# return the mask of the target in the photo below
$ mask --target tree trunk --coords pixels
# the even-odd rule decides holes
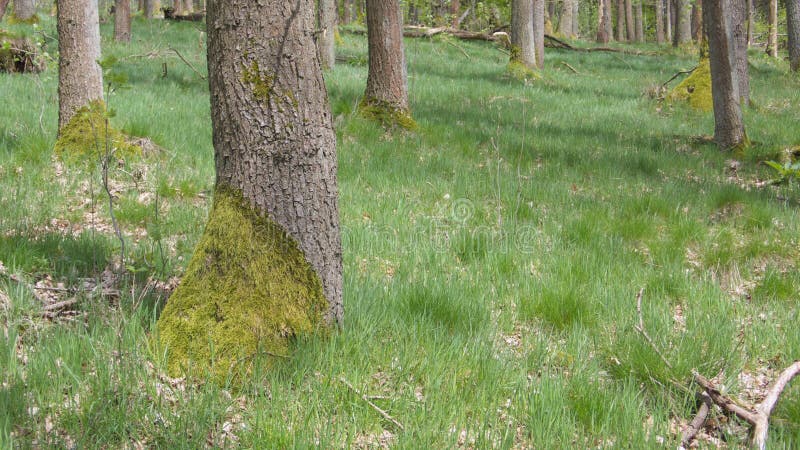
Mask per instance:
[[[777,57],[777,24],[778,4],[778,0],[769,0],[768,27],[768,35],[767,54],[773,57]]]
[[[400,125],[405,127],[404,122],[409,121],[409,125],[413,127],[409,112],[407,77],[402,30],[402,16],[398,0],[367,0],[368,55],[369,65],[365,97],[362,102],[364,115],[371,115],[384,122],[388,119],[390,126]]]
[[[148,19],[150,19],[154,17],[156,8],[157,0],[143,0],[144,2],[144,17]]]
[[[184,14],[188,14],[194,11],[194,7],[193,0],[184,0],[184,7],[183,5]]]
[[[0,21],[3,18],[6,11],[9,0],[0,0]]]
[[[690,0],[676,0],[676,9],[675,14],[677,22],[675,31],[676,37],[674,40],[676,46],[691,42],[691,15]]]
[[[617,31],[616,40],[619,42],[624,42],[626,37],[625,32],[626,27],[625,20],[625,13],[624,0],[617,0]]]
[[[579,0],[564,0],[563,2],[560,20],[559,23],[559,33],[567,38],[571,38],[573,35],[573,10],[572,3]],[[512,3],[516,2],[518,0],[512,0]],[[512,20],[514,15],[512,12]],[[513,30],[512,35],[513,37]]]
[[[750,101],[750,89],[749,68],[747,50],[747,21],[746,0],[726,0],[730,13],[730,24],[733,32],[737,77],[739,89],[740,101],[745,105],[749,105]]]
[[[512,0],[512,6],[511,29],[511,63],[519,63],[530,69],[537,67],[536,62],[533,17],[534,0]]]
[[[18,20],[24,21],[30,19],[35,15],[36,9],[34,0],[14,0],[14,17]]]
[[[177,15],[183,15],[184,13],[184,5],[183,0],[174,0],[173,3],[174,14]]]
[[[642,1],[638,0],[635,5],[635,14],[636,42],[640,43],[644,42],[644,36],[643,13],[643,8]]]
[[[787,12],[787,24],[788,46],[790,65],[791,70],[794,72],[800,71],[800,0],[787,0],[786,6]]]
[[[748,49],[752,45],[753,41],[755,25],[754,2],[753,0],[747,0],[747,14],[748,32],[747,39]]]
[[[116,42],[128,43],[131,39],[131,23],[130,0],[115,0],[115,6],[114,37]]]
[[[323,69],[330,69],[334,67],[335,63],[335,42],[336,20],[336,7],[335,0],[319,0],[318,11],[319,32],[317,42],[321,65]]]
[[[542,69],[544,65],[544,46],[545,24],[545,0],[533,0],[533,38],[535,49],[536,67]]]
[[[77,110],[94,101],[103,100],[103,87],[102,70],[97,62],[101,55],[100,45],[99,18],[97,4],[94,0],[59,0],[57,12],[57,23],[59,47],[59,83],[58,87],[59,107],[59,130],[66,126]]]
[[[702,8],[702,0],[695,0],[692,6],[691,28],[692,38],[697,44],[701,44],[703,40]]]
[[[168,372],[178,374],[189,369],[188,361],[194,361],[189,376],[211,370],[213,380],[224,382],[229,370],[252,360],[255,354],[286,355],[292,337],[313,332],[317,327],[342,319],[342,267],[338,207],[336,150],[327,95],[316,53],[307,51],[314,46],[315,17],[313,0],[265,0],[256,5],[247,0],[209,1],[208,8],[208,26],[208,64],[216,179],[214,201],[205,229],[180,285],[170,298],[158,322],[160,341],[168,350]]]
[[[673,42],[673,19],[674,13],[672,4],[672,0],[664,0],[665,10],[665,34],[666,42]]]
[[[656,33],[656,43],[660,45],[665,42],[664,21],[664,2],[661,0],[655,0],[655,11]]]
[[[572,0],[573,13],[572,16],[572,37],[576,37],[580,36],[580,19],[579,21],[580,15],[579,0]]]
[[[450,5],[450,13],[452,17],[451,24],[454,28],[458,28],[460,25],[458,21],[459,20],[460,6],[460,0],[451,0]]]
[[[636,36],[632,2],[632,0],[624,0],[625,8],[626,33],[628,42],[632,42],[635,41]]]
[[[596,41],[602,44],[606,44],[610,41],[611,35],[609,31],[609,27],[611,24],[610,0],[599,0],[598,11],[598,21]]]
[[[706,0],[703,11],[704,19],[708,32],[708,38],[712,85],[712,89],[715,123],[715,140],[722,149],[730,149],[746,144],[746,137],[739,97],[736,64],[736,45],[734,39],[733,28],[730,23],[729,0]]]

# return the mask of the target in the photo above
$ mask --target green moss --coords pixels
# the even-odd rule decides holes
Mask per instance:
[[[160,342],[168,351],[167,368],[170,374],[202,378],[208,371],[215,382],[223,383],[230,374],[247,372],[254,355],[261,351],[271,354],[288,354],[291,339],[300,334],[313,332],[325,324],[323,316],[328,307],[319,278],[291,237],[278,225],[257,213],[239,192],[224,186],[218,186],[207,225],[180,285],[170,298],[158,322]]]
[[[29,19],[19,19],[12,13],[7,20],[9,24],[29,24],[27,25],[37,24],[41,21],[37,14],[32,15]]]
[[[130,144],[123,133],[107,124],[108,118],[104,102],[99,99],[81,108],[73,115],[68,124],[61,129],[54,149],[56,154],[65,161],[74,162],[94,162],[99,161],[106,151],[106,144],[116,157],[123,157],[141,154],[140,147]]]
[[[252,61],[249,67],[243,64],[242,69],[242,80],[246,83],[251,84],[254,97],[268,104],[273,93],[275,80],[273,76],[261,71],[257,61]]]
[[[361,116],[379,123],[385,127],[390,128],[400,128],[413,131],[417,129],[418,125],[413,118],[409,109],[395,106],[385,101],[369,97],[365,97],[360,103],[358,109]]]
[[[679,100],[688,100],[690,106],[695,109],[703,111],[709,111],[713,110],[713,103],[711,87],[711,82],[710,63],[708,58],[701,59],[696,69],[685,79],[675,87],[668,97],[670,101]]]

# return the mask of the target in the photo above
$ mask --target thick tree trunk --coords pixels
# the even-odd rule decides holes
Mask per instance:
[[[562,5],[561,16],[559,21],[559,25],[558,30],[560,34],[567,38],[573,37],[573,10],[572,3],[579,0],[564,0]],[[517,1],[516,0],[512,0],[512,3]],[[512,21],[513,19],[513,12],[512,14]],[[512,33],[513,36],[513,30]]]
[[[335,42],[336,20],[336,7],[335,0],[319,0],[318,15],[319,32],[317,42],[321,65],[323,69],[330,69],[334,67],[335,63]]]
[[[730,13],[730,24],[732,28],[734,39],[735,57],[740,99],[743,105],[749,105],[750,101],[750,87],[749,68],[747,51],[748,47],[747,42],[747,21],[746,0],[726,0]]]
[[[692,6],[691,29],[693,39],[696,43],[701,44],[703,40],[702,8],[702,0],[695,0]]]
[[[768,27],[768,35],[767,54],[773,57],[777,57],[777,24],[778,4],[778,0],[769,0]]]
[[[21,20],[27,20],[33,17],[36,11],[35,3],[34,0],[14,0],[14,15],[16,19]]]
[[[655,10],[656,32],[656,40],[657,44],[662,45],[665,41],[665,30],[664,23],[665,17],[664,4],[663,0],[655,0]]]
[[[535,48],[536,68],[542,69],[544,65],[544,46],[545,24],[545,0],[533,0],[533,37]]]
[[[635,25],[633,11],[632,0],[624,0],[625,8],[626,33],[628,42],[634,42],[636,37],[635,30]]]
[[[97,62],[101,57],[98,8],[95,0],[59,0],[57,12],[57,21],[59,48],[59,84],[58,88],[59,104],[59,130],[66,126],[77,110],[88,105],[91,101],[103,100],[103,82],[101,68]]]
[[[602,44],[606,44],[610,41],[611,35],[609,28],[611,24],[611,19],[610,0],[599,0],[598,11],[598,21],[596,41]]]
[[[0,20],[2,20],[6,11],[9,1],[10,0],[0,0]]]
[[[746,144],[746,136],[743,122],[739,96],[736,66],[736,48],[733,29],[730,22],[729,0],[706,0],[703,11],[704,19],[708,32],[708,38],[712,85],[712,89],[715,123],[715,140],[722,149],[729,149]]]
[[[691,15],[690,0],[677,0],[676,3],[676,12],[675,10],[676,22],[675,33],[676,37],[673,41],[676,46],[679,45],[691,42]]]
[[[625,32],[626,28],[625,17],[625,11],[624,0],[617,0],[617,14],[616,27],[617,25],[616,39],[619,43],[625,41],[626,37]]]
[[[536,67],[536,62],[533,19],[534,0],[512,0],[511,43],[512,47],[511,54],[511,63],[519,63],[531,69]],[[569,8],[571,13],[571,5]]]
[[[638,43],[644,42],[644,37],[643,10],[642,1],[638,0],[635,5],[635,26],[636,30],[635,39]]]
[[[368,55],[369,66],[365,96],[362,104],[386,110],[375,115],[382,115],[389,113],[392,122],[405,116],[410,120],[409,111],[407,78],[402,29],[402,16],[398,0],[367,0]]]
[[[154,17],[157,3],[157,0],[143,0],[144,2],[144,17],[148,19],[152,18]]]
[[[794,72],[800,71],[800,0],[787,0],[786,6],[787,12],[787,24],[788,46],[790,65],[791,70]]]
[[[216,173],[214,203],[204,232],[179,287],[170,298],[158,322],[161,341],[169,350],[168,367],[171,374],[187,369],[190,358],[197,365],[189,375],[211,368],[213,379],[224,382],[227,371],[261,351],[286,355],[291,337],[312,332],[327,319],[328,324],[342,319],[342,267],[338,207],[336,150],[326,90],[316,53],[307,51],[314,46],[315,17],[313,0],[265,0],[256,5],[248,0],[209,1],[208,8],[208,63]]]
[[[131,23],[130,0],[115,0],[115,6],[114,37],[116,42],[128,43],[131,39]]]

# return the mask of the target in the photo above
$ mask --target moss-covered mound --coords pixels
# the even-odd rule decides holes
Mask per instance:
[[[690,75],[674,88],[667,98],[671,101],[678,100],[688,100],[689,104],[692,108],[704,111],[709,111],[713,110],[713,103],[711,85],[710,63],[708,58],[702,58],[697,67]]]
[[[103,101],[98,100],[93,102],[77,111],[70,120],[68,124],[61,129],[54,149],[57,156],[69,162],[97,162],[107,151],[117,158],[141,154],[141,149],[137,146],[130,143],[124,133],[114,128],[107,123],[108,115]]]
[[[361,116],[379,123],[385,127],[390,128],[400,128],[413,131],[417,129],[418,125],[407,108],[400,108],[387,102],[373,98],[365,97],[360,103],[358,109]]]
[[[167,369],[170,374],[202,378],[208,373],[215,382],[224,383],[228,375],[247,372],[254,355],[260,352],[275,355],[287,355],[292,337],[326,326],[323,317],[328,307],[319,278],[291,237],[278,225],[258,214],[237,191],[218,185],[207,225],[180,285],[170,298],[158,321],[159,340],[168,352]]]
[[[9,24],[27,24],[31,25],[40,23],[40,19],[38,15],[34,14],[30,17],[26,19],[20,19],[13,13],[9,15],[7,20]]]

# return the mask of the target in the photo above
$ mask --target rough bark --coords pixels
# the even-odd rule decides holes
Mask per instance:
[[[665,30],[664,23],[665,17],[664,4],[663,0],[655,0],[655,10],[656,32],[656,40],[657,44],[662,45],[665,41]]]
[[[569,38],[573,36],[573,10],[572,3],[578,0],[564,0],[562,6],[561,16],[560,18],[558,32],[563,36]],[[512,20],[514,15],[512,12]],[[516,2],[516,0],[511,1]]]
[[[59,130],[67,125],[76,111],[94,101],[103,99],[103,87],[102,70],[97,62],[101,55],[100,45],[99,18],[97,4],[94,0],[60,0],[57,12],[57,23],[59,42],[59,84],[58,88],[59,104]]]
[[[407,79],[407,72],[404,51],[401,10],[398,0],[367,0],[368,55],[369,65],[364,103],[369,105],[387,110],[392,113],[408,114],[409,109]]]
[[[636,42],[640,43],[644,41],[643,6],[641,0],[636,2],[635,7],[634,13],[635,17],[635,32],[636,30],[635,38]]]
[[[730,13],[730,23],[733,31],[736,61],[737,80],[739,87],[739,93],[742,104],[747,105],[750,103],[750,87],[749,68],[747,50],[747,21],[746,0],[727,0]]]
[[[768,19],[768,42],[766,51],[769,56],[777,57],[777,24],[778,4],[778,0],[769,0]]]
[[[34,0],[14,0],[14,15],[17,20],[25,21],[31,19],[35,13],[36,9]]]
[[[611,19],[610,0],[599,0],[598,11],[598,21],[596,41],[601,44],[605,44],[609,42],[611,38],[611,33],[609,29],[611,25]]]
[[[635,25],[633,11],[632,0],[624,0],[625,12],[626,33],[628,42],[633,42],[636,37]]]
[[[535,48],[536,68],[542,69],[544,65],[544,46],[545,24],[545,0],[533,0],[533,37]]]
[[[704,19],[708,32],[708,38],[712,85],[712,92],[715,122],[715,140],[722,149],[730,149],[746,144],[746,136],[743,122],[739,96],[736,66],[736,47],[733,30],[731,24],[728,0],[706,0],[703,11]]]
[[[317,45],[320,57],[320,62],[323,69],[330,69],[334,67],[335,63],[335,39],[336,21],[337,17],[335,0],[319,0],[318,11],[318,22],[319,30],[317,40]]]
[[[3,18],[7,8],[7,6],[10,0],[0,0],[0,21]]]
[[[692,6],[691,29],[693,39],[696,43],[701,44],[703,40],[702,8],[702,0],[695,0]]]
[[[115,17],[114,26],[114,37],[116,42],[128,43],[131,39],[131,21],[130,0],[115,0],[115,9],[114,13]]]
[[[513,0],[512,5],[511,42],[512,47],[510,64],[518,63],[523,65],[528,68],[536,68],[536,62],[533,20],[533,16],[534,0]]]
[[[677,0],[675,3],[676,8],[675,13],[676,20],[675,35],[673,42],[676,46],[691,42],[691,15],[690,0]]]
[[[625,23],[625,13],[624,0],[617,0],[617,17],[616,24],[617,28],[616,35],[616,40],[619,42],[625,41],[626,36],[625,33],[626,26]]]
[[[788,48],[790,64],[790,68],[794,72],[800,71],[800,0],[787,0],[786,6],[787,12],[787,22]]]

